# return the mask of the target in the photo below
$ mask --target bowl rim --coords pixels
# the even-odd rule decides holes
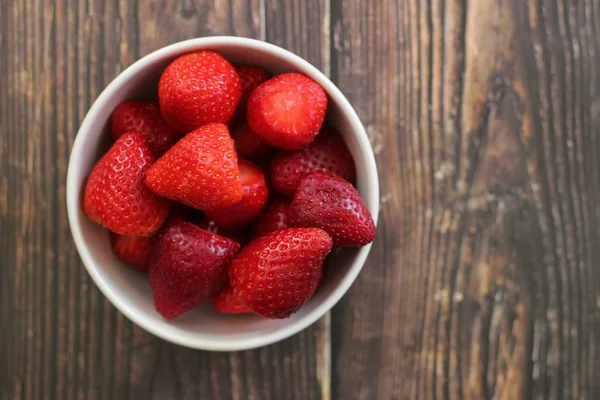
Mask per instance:
[[[191,348],[212,351],[236,351],[253,349],[281,341],[307,328],[328,312],[347,292],[363,267],[371,248],[371,243],[359,249],[352,264],[345,275],[331,292],[307,314],[295,321],[269,333],[241,341],[221,340],[208,340],[201,338],[182,338],[162,330],[145,314],[134,313],[125,299],[100,276],[97,270],[102,267],[94,262],[89,249],[83,237],[79,215],[80,187],[75,182],[75,170],[80,163],[80,155],[87,139],[88,134],[98,112],[103,109],[113,92],[117,90],[129,79],[140,71],[166,57],[175,57],[186,52],[203,49],[208,49],[212,46],[233,46],[263,51],[287,61],[319,83],[347,117],[359,143],[359,148],[367,149],[363,166],[367,175],[367,195],[366,202],[376,225],[378,220],[379,208],[379,179],[375,159],[367,133],[356,112],[339,88],[317,68],[299,56],[276,45],[259,40],[232,36],[214,36],[185,40],[161,48],[142,57],[124,70],[112,80],[100,94],[89,109],[79,129],[71,150],[67,172],[66,191],[67,213],[71,231],[78,253],[85,267],[95,284],[114,306],[131,321],[150,333],[172,343]]]

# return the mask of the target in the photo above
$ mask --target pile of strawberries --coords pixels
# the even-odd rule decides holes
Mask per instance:
[[[217,52],[199,51],[178,57],[163,72],[158,85],[158,101],[130,101],[117,106],[111,117],[111,132],[115,142],[93,169],[86,184],[83,205],[88,218],[110,229],[112,248],[116,255],[136,269],[148,271],[156,310],[167,319],[175,318],[210,298],[215,310],[226,313],[255,313],[267,318],[284,318],[295,312],[311,298],[324,276],[324,260],[334,246],[359,247],[373,241],[376,231],[373,219],[353,185],[356,165],[340,134],[324,124],[328,100],[325,92],[316,82],[299,73],[287,73],[271,78],[265,70],[250,66],[233,66]]]

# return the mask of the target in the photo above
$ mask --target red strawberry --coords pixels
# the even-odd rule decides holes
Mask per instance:
[[[186,133],[208,123],[227,123],[233,115],[242,95],[242,90],[239,76],[231,64],[220,55],[212,51],[199,51],[182,55],[168,65],[162,74],[159,82],[158,93],[160,108],[164,117],[173,128],[181,133]]]
[[[307,146],[316,136],[320,130],[325,117],[327,106],[327,95],[321,86],[306,76],[298,73],[285,73],[269,80],[256,88],[248,100],[247,121],[252,131],[268,145],[287,150],[298,150]]]
[[[251,242],[235,257],[230,266],[230,283],[235,296],[256,313],[266,318],[285,318],[295,312],[310,299],[316,288],[322,273],[323,261],[332,248],[332,238],[324,231],[317,228],[288,228],[261,237]]]
[[[317,227],[325,230],[331,235],[335,246],[348,247],[359,247],[373,241],[376,233],[376,228],[372,217],[357,190],[348,182],[334,174],[317,172],[309,175],[301,181],[288,211],[288,222],[290,226],[299,227]]]
[[[230,287],[229,286],[212,299],[212,305],[213,309],[219,312],[224,313],[236,314],[253,313],[247,306],[242,303],[234,296],[233,291]]]
[[[252,230],[252,237],[256,238],[288,227],[287,220],[287,215],[289,206],[289,202],[280,199],[276,199],[268,205],[255,223]]]
[[[260,158],[266,155],[269,151],[269,147],[251,131],[247,124],[243,124],[230,134],[234,140],[236,149],[238,154],[245,157],[249,157]]]
[[[351,182],[355,180],[355,167],[353,157],[340,136],[330,128],[324,127],[320,134],[305,149],[292,152],[279,152],[272,158],[270,169],[270,176],[273,189],[279,194],[288,198],[292,198],[301,179],[312,172],[323,171],[334,173]]]
[[[140,270],[148,270],[151,259],[158,242],[160,234],[171,226],[179,223],[188,221],[191,208],[175,203],[170,205],[168,216],[156,235],[150,236],[137,236],[119,235],[111,232],[111,241],[113,252],[122,260],[126,263]]]
[[[234,240],[243,245],[248,242],[248,233],[246,229],[242,228],[227,228],[219,227],[216,222],[206,217],[202,219],[198,225],[201,228],[211,233],[228,238]]]
[[[150,244],[154,236],[138,236],[120,235],[110,232],[111,245],[113,251],[122,261],[138,270],[144,271],[148,270],[151,256],[151,248]]]
[[[147,101],[133,101],[120,104],[113,112],[111,119],[111,130],[113,139],[117,139],[125,133],[132,131],[140,133],[146,140],[148,146],[155,156],[159,157],[175,144],[179,138],[176,132],[167,124],[162,115],[157,102]]]
[[[201,210],[207,210],[227,207],[241,200],[243,195],[237,158],[233,143],[226,126],[222,124],[208,124],[189,133],[158,160],[146,174],[146,184],[156,194]]]
[[[247,102],[250,96],[256,87],[270,78],[267,72],[261,68],[247,65],[236,65],[234,67],[239,76],[242,88],[242,96],[234,115],[231,119],[230,124],[231,128],[237,126],[243,122],[246,116]]]
[[[156,310],[165,318],[172,319],[188,311],[200,303],[213,297],[227,286],[227,266],[240,247],[237,242],[207,232],[190,223],[185,222],[169,226],[160,236],[157,248],[157,256],[151,261],[150,274],[150,281]]]
[[[261,169],[257,166],[249,161],[240,158],[238,162],[240,171],[243,194],[243,198],[238,202],[226,208],[216,209],[205,212],[208,218],[212,219],[219,227],[228,228],[240,227],[250,223],[259,216],[266,204],[268,199],[268,189],[264,175]]]
[[[142,135],[133,131],[120,137],[109,150],[93,168],[87,181],[84,196],[84,209],[89,218],[93,221],[103,225],[113,232],[124,235],[147,236],[154,234],[164,222],[168,214],[169,202],[158,197],[148,190],[144,182],[144,176],[154,162],[154,158]]]

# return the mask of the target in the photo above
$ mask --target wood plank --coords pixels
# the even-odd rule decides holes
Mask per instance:
[[[479,1],[449,2],[429,0],[366,2],[331,0],[333,20],[329,25],[329,0],[294,1],[126,2],[26,0],[0,3],[0,136],[0,245],[4,252],[0,260],[0,398],[241,398],[282,399],[330,398],[330,380],[334,398],[596,398],[599,393],[600,273],[598,269],[598,160],[600,125],[600,84],[598,68],[600,9],[594,0]],[[103,87],[120,71],[142,55],[171,42],[195,36],[227,33],[263,38],[292,49],[331,75],[358,110],[373,142],[382,176],[382,209],[380,233],[370,259],[359,280],[329,318],[283,343],[257,351],[223,354],[196,352],[167,344],[137,328],[112,308],[94,287],[80,263],[68,231],[64,200],[68,153],[81,120]],[[329,367],[329,324],[333,325],[333,377]]]
[[[166,343],[137,328],[111,306],[94,286],[80,262],[68,230],[65,202],[65,178],[69,152],[78,128],[92,102],[113,77],[141,56],[166,44],[193,37],[214,34],[233,34],[261,38],[286,37],[282,42],[327,69],[327,54],[302,45],[295,38],[314,28],[314,9],[321,18],[326,18],[325,1],[285,2],[285,6],[305,10],[294,18],[292,27],[282,27],[259,0],[249,2],[240,0],[195,2],[123,1],[118,2],[29,0],[1,3],[0,14],[0,64],[2,68],[0,94],[0,148],[2,175],[0,179],[0,235],[3,251],[0,279],[3,339],[0,344],[0,397],[15,399],[52,398],[68,399],[123,398],[298,399],[317,398],[328,391],[328,329],[327,320],[282,343],[259,350],[235,353],[213,353],[194,351]],[[327,30],[317,29],[308,38],[328,46]],[[266,14],[271,15],[269,25],[261,18]],[[320,385],[319,378],[326,379],[324,388]]]
[[[441,398],[464,399],[596,398],[600,393],[598,363],[599,311],[598,232],[598,158],[600,86],[598,82],[598,5],[592,1],[493,1],[389,0],[368,3],[345,0],[331,0],[335,50],[332,54],[332,75],[359,112],[375,145],[382,189],[381,230],[363,274],[332,315],[333,397],[360,399]]]

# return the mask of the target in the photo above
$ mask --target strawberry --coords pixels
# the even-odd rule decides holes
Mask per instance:
[[[144,182],[144,176],[154,162],[154,158],[142,135],[135,132],[130,132],[120,137],[94,167],[87,180],[84,196],[84,210],[91,220],[104,226],[117,234],[139,236],[150,236],[158,230],[168,216],[169,202],[158,197],[148,190]]]
[[[188,311],[200,303],[213,297],[227,286],[227,266],[240,247],[237,242],[207,232],[190,223],[185,222],[169,226],[160,236],[158,243],[156,256],[152,260],[150,268],[150,281],[156,310],[165,318],[172,319]]]
[[[159,235],[172,225],[187,221],[190,214],[190,209],[180,204],[175,203],[170,205],[168,216],[156,235],[150,236],[137,236],[119,235],[111,232],[111,241],[113,252],[122,260],[129,265],[144,271],[148,270],[151,259],[159,239]]]
[[[307,146],[318,134],[324,121],[327,107],[327,95],[321,86],[306,76],[298,73],[284,73],[263,83],[256,88],[249,99],[247,107],[247,121],[252,131],[267,144],[274,147],[287,150],[298,150]]]
[[[270,176],[273,189],[279,194],[288,198],[292,198],[301,179],[312,172],[323,171],[334,173],[352,183],[355,178],[355,167],[353,157],[340,136],[330,128],[324,127],[320,134],[303,150],[288,152],[283,151],[274,155],[270,167]]]
[[[289,202],[281,199],[275,199],[268,205],[255,223],[252,229],[252,237],[256,238],[288,227],[287,220],[287,215],[289,206]]]
[[[158,96],[161,111],[168,123],[177,131],[185,134],[203,125],[210,123],[227,123],[233,115],[242,95],[242,90],[239,76],[231,64],[215,51],[197,51],[180,56],[167,66],[160,78],[158,88]]]
[[[227,228],[240,227],[248,224],[258,217],[268,201],[268,189],[264,175],[261,169],[257,166],[249,161],[240,158],[238,162],[240,171],[243,196],[240,201],[228,207],[205,211],[206,216],[216,222],[219,227]]]
[[[230,134],[234,140],[236,149],[239,156],[240,155],[246,157],[260,158],[265,156],[269,152],[269,147],[251,131],[247,124],[243,124]]]
[[[156,157],[159,157],[175,144],[179,138],[176,132],[167,124],[162,115],[157,102],[147,101],[132,101],[123,103],[116,107],[111,116],[111,131],[113,139],[116,140],[125,133],[130,131],[134,131],[140,133],[145,138],[149,148]]]
[[[120,235],[110,232],[111,245],[113,251],[122,261],[138,270],[144,271],[148,271],[151,255],[151,246],[150,244],[154,236],[138,236]]]
[[[236,127],[244,121],[246,116],[247,102],[250,96],[256,87],[269,79],[269,74],[264,69],[257,67],[245,65],[236,65],[234,67],[239,76],[242,88],[242,96],[233,117],[231,118],[229,126]]]
[[[249,243],[231,262],[229,273],[234,296],[256,313],[267,318],[285,318],[295,312],[310,299],[316,288],[322,273],[323,261],[332,248],[332,238],[324,231],[317,228],[288,228],[261,237]]]
[[[288,222],[290,226],[299,227],[318,227],[328,232],[332,237],[335,246],[346,247],[359,247],[373,241],[376,233],[376,228],[372,217],[358,192],[350,183],[336,175],[329,173],[316,172],[305,177],[300,183],[288,212]]]
[[[207,210],[228,207],[242,199],[243,194],[238,163],[233,141],[229,135],[227,127],[222,124],[208,124],[189,133],[158,160],[146,174],[146,184],[156,194],[201,210]]]
[[[253,313],[246,305],[242,303],[234,296],[233,291],[230,287],[228,287],[225,289],[212,299],[212,305],[213,309],[221,313],[240,314],[249,313]]]
[[[224,228],[217,225],[216,222],[206,217],[199,222],[198,226],[203,229],[211,233],[231,239],[236,241],[241,244],[247,243],[248,239],[248,233],[246,229],[242,228]]]

